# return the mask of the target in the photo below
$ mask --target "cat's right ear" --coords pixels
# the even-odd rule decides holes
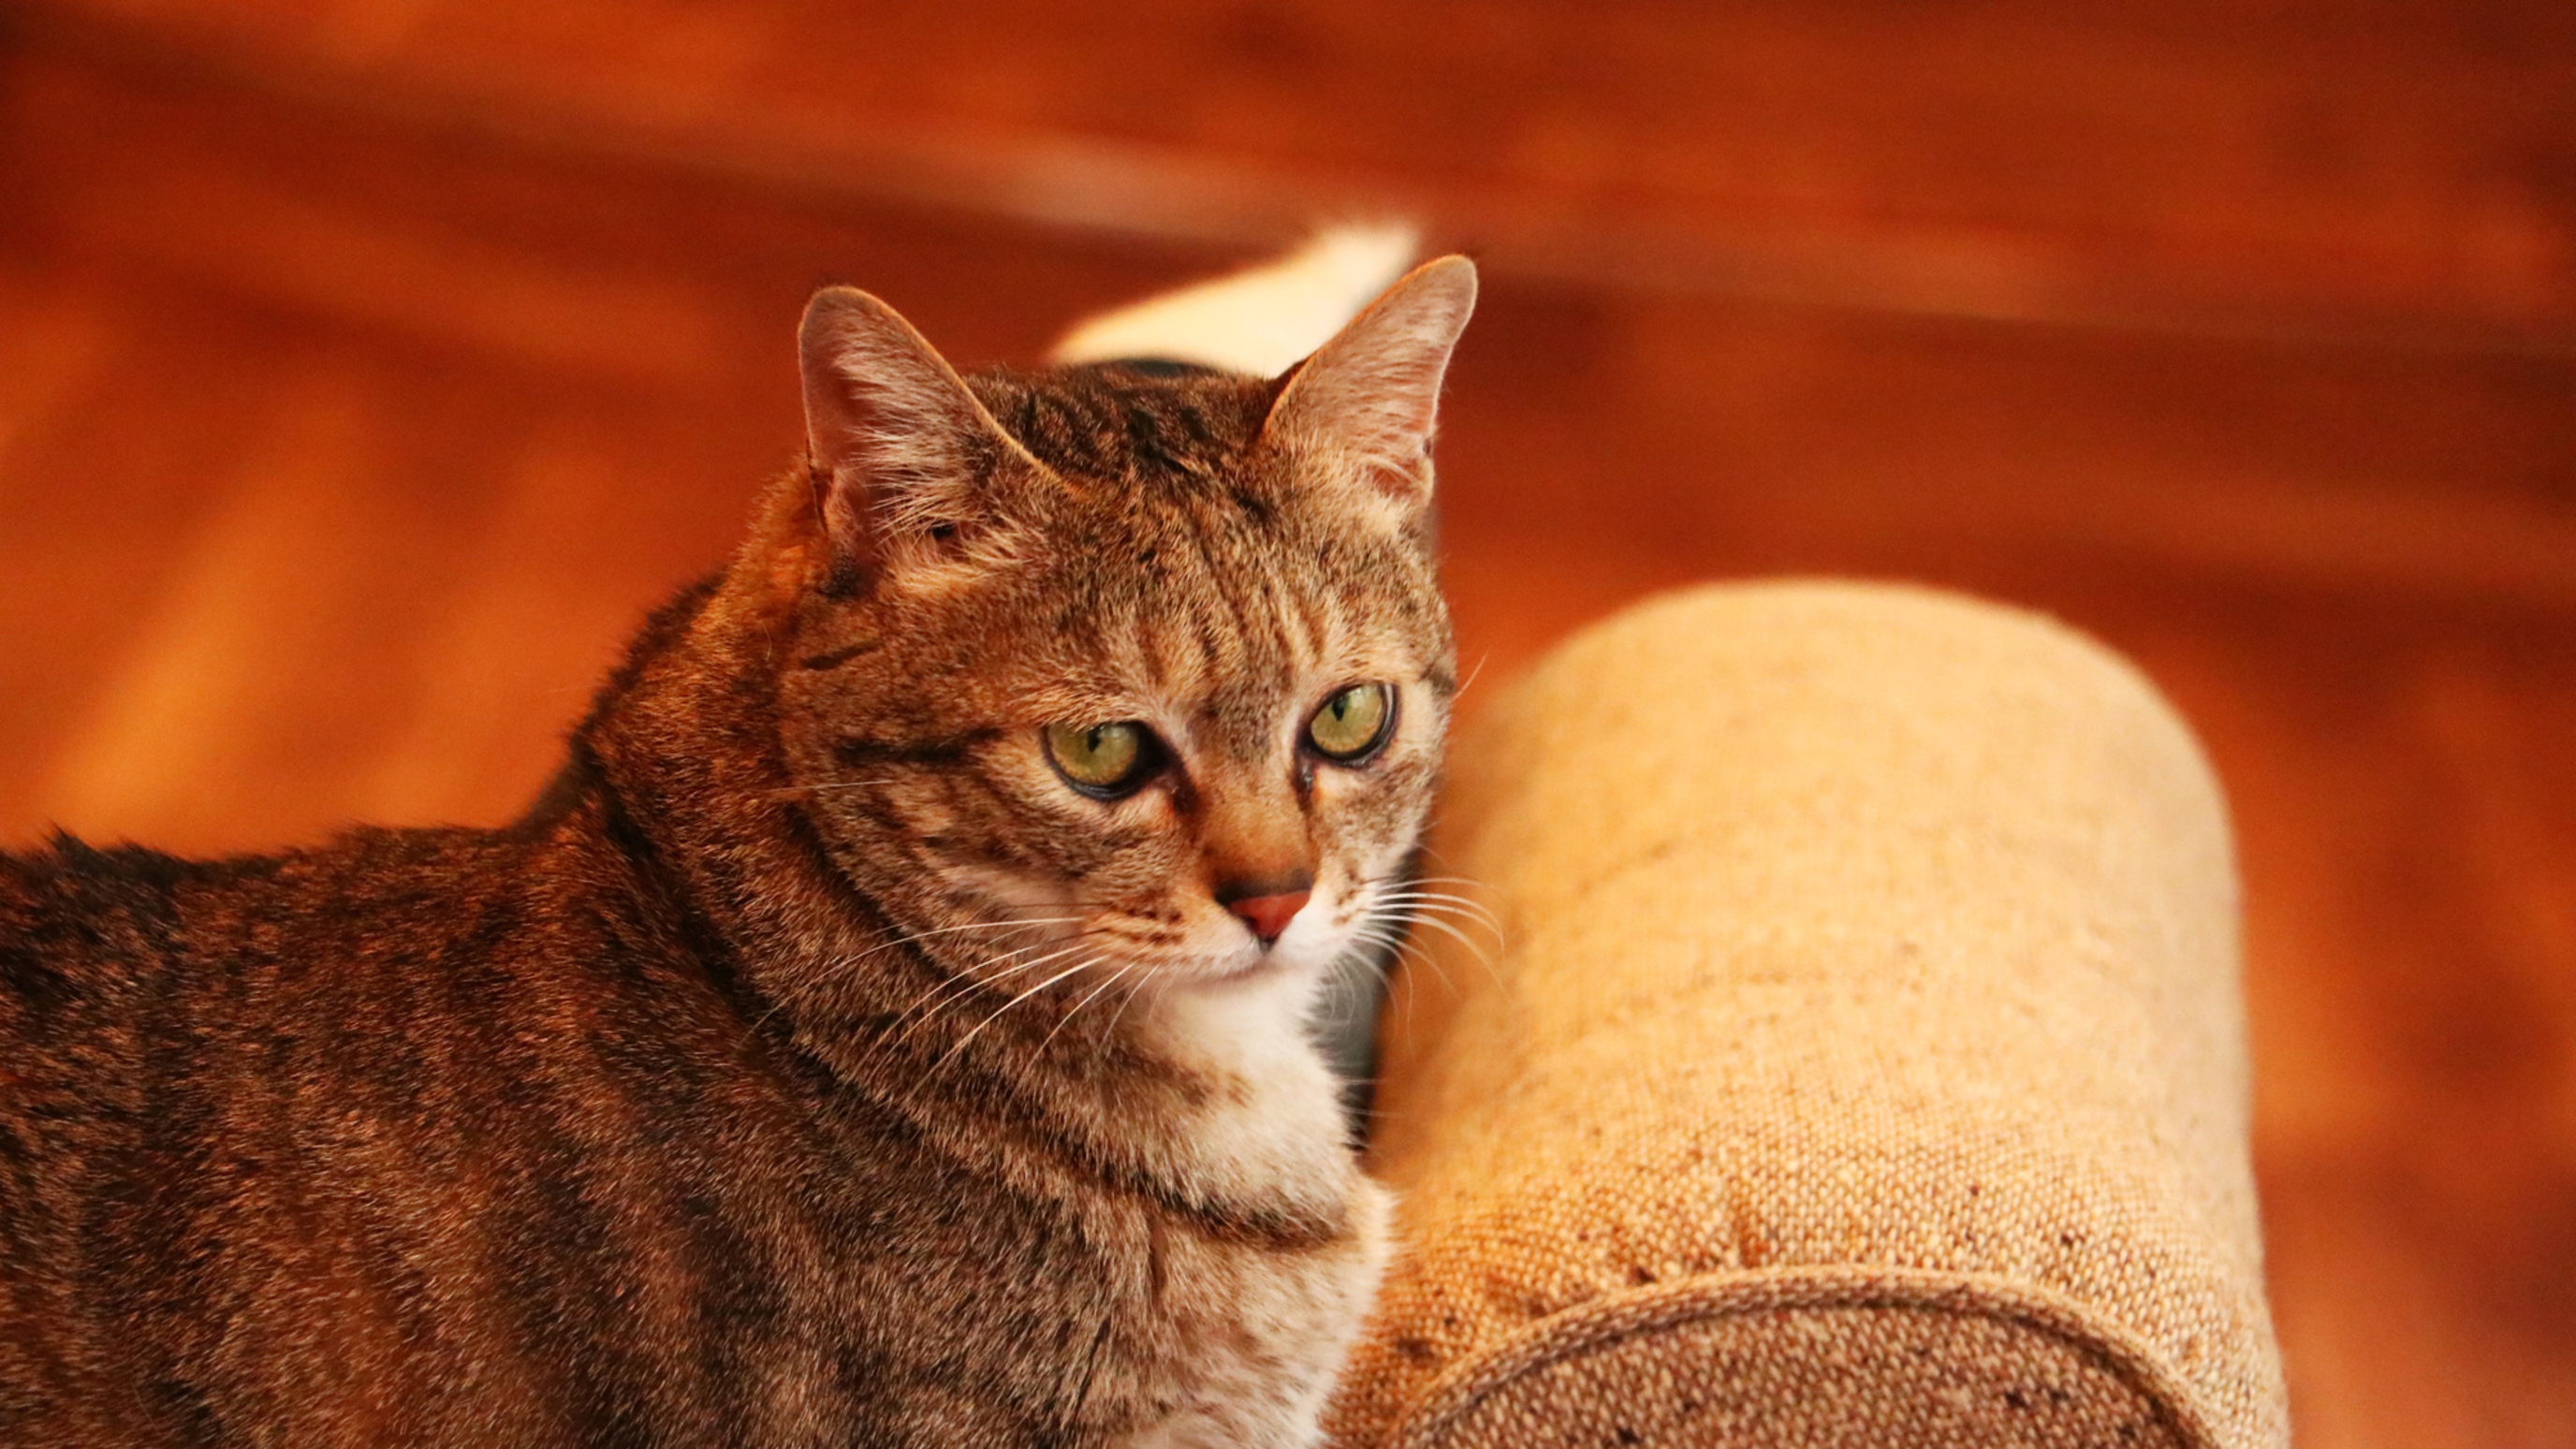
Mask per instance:
[[[1478,295],[1476,269],[1467,257],[1452,255],[1424,264],[1402,278],[1285,377],[1262,432],[1327,485],[1356,486],[1358,497],[1399,519],[1419,517],[1429,501],[1432,486],[1429,454],[1439,395],[1452,353]]]
[[[818,290],[807,306],[799,333],[808,458],[819,520],[831,544],[835,568],[873,571],[908,539],[932,539],[972,522],[986,475],[1008,460],[1037,466],[981,405],[955,370],[890,306],[862,290],[835,286]]]

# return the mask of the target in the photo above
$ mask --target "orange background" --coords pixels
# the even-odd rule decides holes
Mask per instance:
[[[2203,730],[2235,800],[2245,847],[2260,1173],[2301,1441],[2309,1449],[2576,1445],[2576,8],[2549,0],[1982,0],[1978,3],[1177,3],[351,0],[0,0],[0,840],[24,844],[49,824],[202,851],[304,838],[346,819],[498,821],[529,795],[619,637],[654,598],[722,555],[752,488],[796,446],[791,330],[805,291],[827,277],[879,290],[961,362],[1031,359],[1074,316],[1279,246],[1315,216],[1411,214],[1485,264],[1486,299],[1457,364],[1443,447],[1445,533],[1466,661],[1490,685],[1566,630],[1654,587],[1712,576],[1819,571],[1925,578],[2052,610],[2136,656]]]

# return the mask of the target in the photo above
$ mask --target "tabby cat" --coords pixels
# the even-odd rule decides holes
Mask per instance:
[[[48,1445],[1303,1446],[1387,1253],[1385,1196],[1356,1170],[1331,1078],[1299,1026],[1325,971],[1389,928],[1434,782],[1454,666],[1429,538],[1429,443],[1443,371],[1475,298],[1473,267],[1456,256],[1419,267],[1283,376],[1115,362],[960,375],[883,302],[844,287],[816,294],[801,328],[808,459],[767,489],[730,564],[654,614],[573,735],[562,771],[526,817],[503,829],[356,830],[314,849],[204,863],[66,838],[0,861],[0,1444]]]

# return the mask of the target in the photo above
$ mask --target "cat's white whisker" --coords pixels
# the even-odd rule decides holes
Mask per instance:
[[[1387,891],[1377,898],[1380,905],[1414,914],[1449,914],[1483,927],[1494,935],[1498,946],[1502,944],[1505,934],[1498,914],[1480,901],[1453,893],[1420,889]]]
[[[785,798],[818,792],[866,788],[899,783],[899,777],[889,777],[884,779],[835,782],[812,782],[787,786],[766,792],[772,798]]]
[[[1113,987],[1133,970],[1139,964],[1132,961],[1120,967],[1067,1010],[1061,1019],[1041,1040],[1034,1054],[1042,1056],[1049,1043],[1082,1011],[1102,994]]]
[[[1491,909],[1472,899],[1439,892],[1395,892],[1382,898],[1387,904],[1405,906],[1423,910],[1441,910],[1450,911],[1492,929],[1499,939],[1502,933],[1500,919]]]
[[[889,1030],[926,1005],[931,1008],[892,1040],[898,1045],[947,1007],[972,998],[980,988],[992,987],[1087,948],[1081,942],[985,975],[987,968],[1050,943],[1041,943],[985,958],[973,967],[937,985],[887,1026]]]
[[[1491,973],[1499,977],[1495,964],[1485,948],[1464,932],[1432,915],[1418,913],[1412,919],[1415,924],[1439,931],[1455,940]]]
[[[1400,889],[1423,889],[1445,886],[1461,887],[1466,892],[1473,892],[1476,898],[1492,897],[1499,901],[1509,894],[1500,888],[1474,878],[1441,875],[1437,876],[1415,876],[1395,881],[1393,885]]]
[[[1336,1017],[1347,1017],[1369,1003],[1370,990],[1354,967],[1365,967],[1368,982],[1382,982],[1386,975],[1384,956],[1393,952],[1393,945],[1355,934],[1352,945],[1333,961],[1327,971],[1325,988],[1327,1009]]]
[[[1366,938],[1386,947],[1396,961],[1419,961],[1441,980],[1444,989],[1454,989],[1450,980],[1434,958],[1408,935],[1395,931],[1390,925],[1371,928]],[[1382,977],[1388,974],[1382,965],[1379,970]]]
[[[1356,884],[1357,889],[1364,891],[1389,892],[1422,891],[1444,886],[1459,887],[1480,897],[1504,895],[1502,890],[1479,879],[1452,875],[1418,875],[1391,874],[1359,880]],[[1456,892],[1440,892],[1444,894],[1464,896]]]
[[[1391,892],[1424,892],[1452,897],[1458,899],[1478,899],[1461,891],[1441,890],[1442,886],[1455,885],[1478,889],[1477,883],[1470,881],[1453,881],[1448,878],[1434,877],[1395,881],[1388,883],[1386,889]]]
[[[1490,658],[1490,654],[1479,656],[1467,675],[1457,686],[1452,695],[1453,704],[1456,699],[1463,696],[1476,681]]]
[[[994,930],[1076,922],[1079,917],[1059,917],[1025,921],[974,922],[896,937],[840,962],[843,969],[853,969],[885,951],[932,937],[975,930]],[[785,1005],[784,999],[772,1003],[752,1024],[751,1029],[756,1031]],[[933,987],[929,995],[935,995],[955,983],[953,977]],[[898,1024],[922,1003],[918,1001],[897,1016],[891,1025]],[[990,957],[978,965],[987,965],[1012,953],[999,957]],[[1041,942],[1023,950],[1049,943]]]
[[[1052,943],[1041,942],[984,957],[962,972],[943,976],[887,1023],[885,1031],[900,1026],[917,1011],[929,1006],[931,1016],[950,1002],[971,996],[976,988],[988,982],[1007,979],[1021,967],[1013,966],[987,977],[980,974],[996,964]],[[899,1042],[909,1035],[908,1031],[894,1039]],[[1041,958],[1036,964],[1043,964],[1047,958]]]
[[[1409,940],[1398,947],[1398,956],[1400,960],[1429,970],[1440,983],[1444,991],[1454,994],[1457,988],[1453,979],[1448,976],[1435,957],[1418,944]]]
[[[1084,959],[1016,995],[957,1040],[931,1067],[930,1072],[934,1073],[959,1054],[978,1035],[1014,1007],[1052,986],[1100,963],[1096,956],[1087,955]]]
[[[1354,945],[1371,949],[1349,952],[1345,959],[1368,959],[1381,953],[1395,951],[1403,942],[1403,936],[1400,932],[1381,928],[1372,928],[1355,932],[1353,937]]]
[[[1140,997],[1150,994],[1160,1000],[1166,980],[1147,963],[1137,962],[1143,973],[1133,988],[1121,994],[1104,1035],[1114,1037],[1129,1007]]]
[[[886,951],[936,937],[971,931],[994,931],[1054,924],[1078,923],[1082,917],[1045,917],[1041,918],[971,922],[898,936],[849,958],[845,965],[856,966]]]

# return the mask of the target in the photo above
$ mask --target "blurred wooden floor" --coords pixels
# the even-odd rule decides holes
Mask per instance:
[[[0,9],[0,842],[51,825],[208,852],[310,836],[346,819],[497,821],[523,802],[622,634],[654,598],[722,555],[753,487],[795,443],[790,330],[806,289],[828,276],[880,290],[960,360],[1025,359],[1082,311],[1245,256],[1317,208],[1410,204],[1488,260],[1488,297],[1459,360],[1443,448],[1446,539],[1464,649],[1491,681],[1570,628],[1650,589],[1706,577],[1821,571],[1924,578],[2052,610],[2136,656],[2203,731],[2238,808],[2248,886],[2260,1173],[2301,1443],[2311,1449],[2576,1446],[2576,11],[2545,3],[1989,4],[1921,10],[1855,0],[1787,7],[1131,3],[1109,18],[995,2],[861,12],[817,3],[476,5],[463,0],[66,0]]]

